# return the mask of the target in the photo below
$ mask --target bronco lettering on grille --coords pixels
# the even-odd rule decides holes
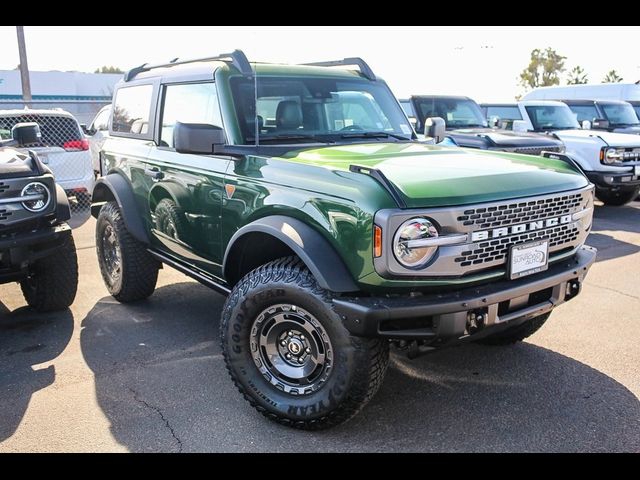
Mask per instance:
[[[563,216],[516,225],[508,227],[497,228],[492,230],[479,231],[473,232],[471,238],[473,242],[504,237],[521,233],[543,229],[560,225],[567,224],[572,222],[572,215],[563,215]]]

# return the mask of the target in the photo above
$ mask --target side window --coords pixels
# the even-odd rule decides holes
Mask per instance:
[[[98,131],[103,131],[108,130],[108,122],[110,113],[110,109],[106,109],[98,114],[94,120],[92,127],[93,130]]]
[[[210,83],[166,85],[165,90],[163,108],[162,112],[160,145],[165,147],[174,148],[173,133],[176,122],[208,124],[223,127],[222,119],[218,101],[217,91],[214,83]]]
[[[149,128],[150,109],[152,101],[153,85],[139,85],[135,86],[120,88],[117,92],[114,106],[112,128],[113,132],[142,135],[147,135]]]

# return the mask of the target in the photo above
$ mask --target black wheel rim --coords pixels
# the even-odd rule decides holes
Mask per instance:
[[[294,305],[286,304],[279,304],[266,309],[258,315],[252,326],[250,343],[252,358],[257,368],[269,382],[277,388],[292,395],[303,395],[312,393],[322,387],[331,373],[333,360],[333,350],[328,334],[318,320],[308,312]]]
[[[101,242],[103,259],[105,270],[110,282],[112,285],[120,278],[122,261],[121,252],[113,226],[108,223],[103,231]]]

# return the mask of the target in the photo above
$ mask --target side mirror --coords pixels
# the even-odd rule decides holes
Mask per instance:
[[[592,125],[590,121],[586,120],[583,120],[581,124],[582,129],[589,130],[593,129],[592,128]]]
[[[26,145],[37,144],[41,142],[41,133],[39,125],[33,121],[28,123],[17,123],[12,129],[11,133],[13,141],[18,145]]]
[[[414,130],[418,129],[417,128],[417,121],[416,117],[412,116],[409,116],[408,119]]]
[[[527,124],[525,120],[514,120],[513,122],[512,129],[514,132],[518,132],[522,133],[527,132]]]
[[[492,128],[500,128],[500,117],[496,116],[492,116],[489,120],[489,127]]]
[[[428,117],[425,121],[425,131],[424,133],[425,137],[432,137],[435,141],[437,143],[441,142],[445,137],[446,131],[446,125],[444,120],[440,117]]]
[[[177,122],[173,130],[174,147],[178,153],[199,154],[213,154],[220,150],[220,147],[226,144],[226,138],[223,128],[208,124],[183,123]]]
[[[609,121],[605,119],[601,119],[595,118],[592,123],[592,128],[597,129],[608,129],[609,127]]]

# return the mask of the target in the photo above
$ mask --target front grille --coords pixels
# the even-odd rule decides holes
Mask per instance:
[[[78,124],[76,120],[68,116],[51,114],[37,114],[26,112],[18,115],[0,116],[0,137],[3,139],[9,138],[11,134],[11,130],[17,123],[34,122],[39,125],[41,133],[41,141],[39,144],[25,145],[25,147],[61,147],[65,148],[65,144],[69,145],[69,142],[80,141],[83,137]]]
[[[3,193],[9,189],[10,187],[9,185],[3,182],[0,182],[0,194]]]
[[[549,146],[550,147],[519,147],[514,149],[513,152],[516,153],[532,155],[540,156],[543,151],[553,152],[558,153],[562,153],[562,146],[557,146],[553,147]]]
[[[507,257],[511,246],[536,240],[548,239],[550,249],[575,242],[579,234],[579,230],[573,225],[564,225],[543,230],[526,233],[504,238],[483,242],[478,244],[476,249],[464,251],[454,261],[464,267],[503,260]]]
[[[575,212],[577,207],[584,201],[585,193],[576,193],[549,198],[515,203],[509,203],[481,208],[464,210],[463,214],[456,219],[465,226],[475,226],[474,230],[507,226],[564,215]]]
[[[6,209],[2,208],[0,208],[0,221],[7,220],[9,216],[13,215],[12,214],[12,212],[10,212]]]
[[[593,187],[587,187],[582,189],[568,192],[466,206],[407,211],[380,211],[375,218],[376,224],[386,225],[390,232],[395,232],[403,222],[413,217],[425,216],[431,218],[439,225],[444,235],[467,234],[467,243],[444,246],[439,248],[434,260],[420,271],[406,269],[396,261],[393,255],[384,255],[374,262],[377,271],[383,275],[397,277],[423,277],[433,280],[449,278],[472,278],[479,273],[492,272],[503,274],[508,263],[512,245],[548,239],[549,253],[551,260],[571,251],[584,243],[589,232],[592,212],[574,218],[574,214],[593,207]]]

